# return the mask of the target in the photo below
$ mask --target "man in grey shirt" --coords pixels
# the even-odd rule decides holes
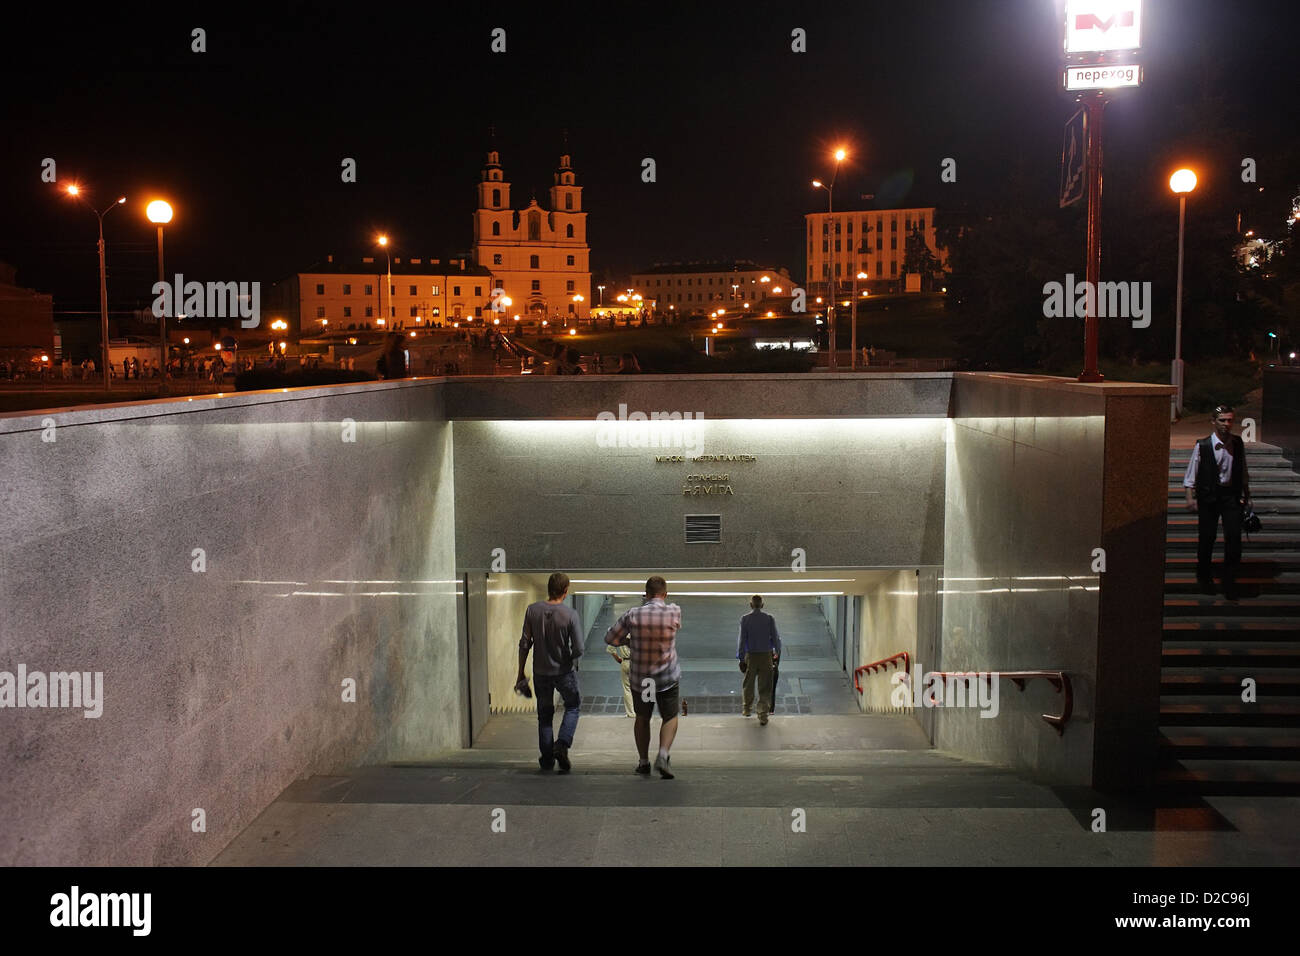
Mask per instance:
[[[525,694],[529,691],[524,669],[529,649],[534,649],[533,674],[536,685],[539,747],[539,764],[543,770],[550,770],[558,763],[561,773],[567,773],[571,768],[568,752],[572,745],[578,721],[581,698],[576,662],[584,652],[581,620],[573,609],[564,604],[570,581],[566,573],[554,572],[548,580],[548,600],[535,602],[526,609],[519,648],[519,666],[515,690]],[[554,694],[557,690],[560,694],[565,708],[558,737],[553,739]]]

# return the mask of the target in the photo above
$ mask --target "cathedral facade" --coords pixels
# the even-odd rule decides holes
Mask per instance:
[[[585,320],[589,317],[591,278],[586,230],[586,215],[569,155],[562,155],[549,192],[549,210],[542,208],[534,197],[526,208],[517,211],[511,207],[510,183],[504,179],[497,150],[490,151],[482,173],[474,219],[474,262],[490,271],[503,308],[497,311],[503,325],[517,314],[525,319]]]

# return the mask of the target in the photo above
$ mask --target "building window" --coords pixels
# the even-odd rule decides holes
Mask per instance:
[[[372,284],[366,284],[364,287],[365,291],[365,295],[369,296],[374,294],[374,288]]]
[[[822,247],[821,252],[824,254],[828,252],[828,240],[823,238],[822,243]]]
[[[365,317],[369,318],[373,317],[373,306],[365,306]]]
[[[346,305],[343,309],[343,314],[344,318],[352,318],[352,308]]]
[[[539,255],[530,255],[530,269],[539,269]]]
[[[835,241],[835,252],[837,253],[841,252],[841,240],[837,238]]]
[[[410,308],[409,314],[411,318],[415,318],[419,316],[418,315],[417,307],[413,305]]]
[[[535,212],[529,215],[527,224],[529,241],[540,241],[540,213]]]
[[[891,267],[890,271],[892,276],[896,277],[898,273],[898,263],[896,259],[891,261]]]
[[[502,254],[493,254],[493,264],[498,266],[502,265],[503,259]]]
[[[495,221],[492,224],[492,228],[491,232],[493,236],[500,236],[500,223]]]
[[[566,238],[574,238],[574,228],[572,224],[568,224],[566,227]]]
[[[482,317],[482,307],[475,307],[475,317]]]
[[[317,308],[316,312],[317,314],[316,318],[320,319],[325,317],[325,307],[321,306]],[[161,347],[160,350],[161,353]]]
[[[316,295],[323,295],[325,290],[324,284],[318,283],[316,286]]]
[[[477,299],[482,297],[482,286],[474,286],[474,294]]]
[[[413,296],[417,294],[417,289],[416,285],[410,285],[408,294]]]
[[[461,295],[461,286],[453,286],[453,295],[457,297]]]
[[[351,285],[346,283],[343,286],[343,295],[351,295]]]
[[[898,246],[897,245],[897,236],[891,236],[891,247],[890,245],[891,250],[897,250]]]
[[[917,222],[918,228],[922,231],[924,231],[926,227],[925,224],[925,216],[923,215],[918,218]]]
[[[566,194],[565,199],[565,206],[566,210],[572,210],[573,206],[573,198],[572,194]]]
[[[540,280],[531,280],[531,291],[538,292],[540,291]]]
[[[390,285],[389,294],[390,298],[395,295],[396,290],[395,286]]]
[[[574,292],[575,288],[574,280],[568,280],[566,284],[566,291],[570,292]]]
[[[688,278],[686,282],[687,286],[691,286],[693,284],[693,280],[692,278]]]
[[[431,285],[431,295],[436,296],[440,295],[440,291],[439,286],[435,285]]]
[[[569,266],[575,266],[575,257],[572,255],[568,255],[566,258],[566,264]]]
[[[896,216],[891,219],[891,232],[898,232],[898,221]]]
[[[492,194],[492,205],[498,208],[501,204],[501,196],[500,189],[493,189]]]

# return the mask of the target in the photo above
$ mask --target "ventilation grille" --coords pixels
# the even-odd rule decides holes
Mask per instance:
[[[685,515],[685,538],[687,544],[720,543],[721,529],[721,515]]]

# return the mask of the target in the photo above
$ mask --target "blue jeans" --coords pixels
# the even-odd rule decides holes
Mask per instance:
[[[581,701],[579,678],[576,669],[567,673],[559,676],[533,675],[537,702],[539,750],[543,758],[552,758],[553,749],[554,691],[558,690],[564,703],[565,710],[557,740],[571,748],[577,726]]]

